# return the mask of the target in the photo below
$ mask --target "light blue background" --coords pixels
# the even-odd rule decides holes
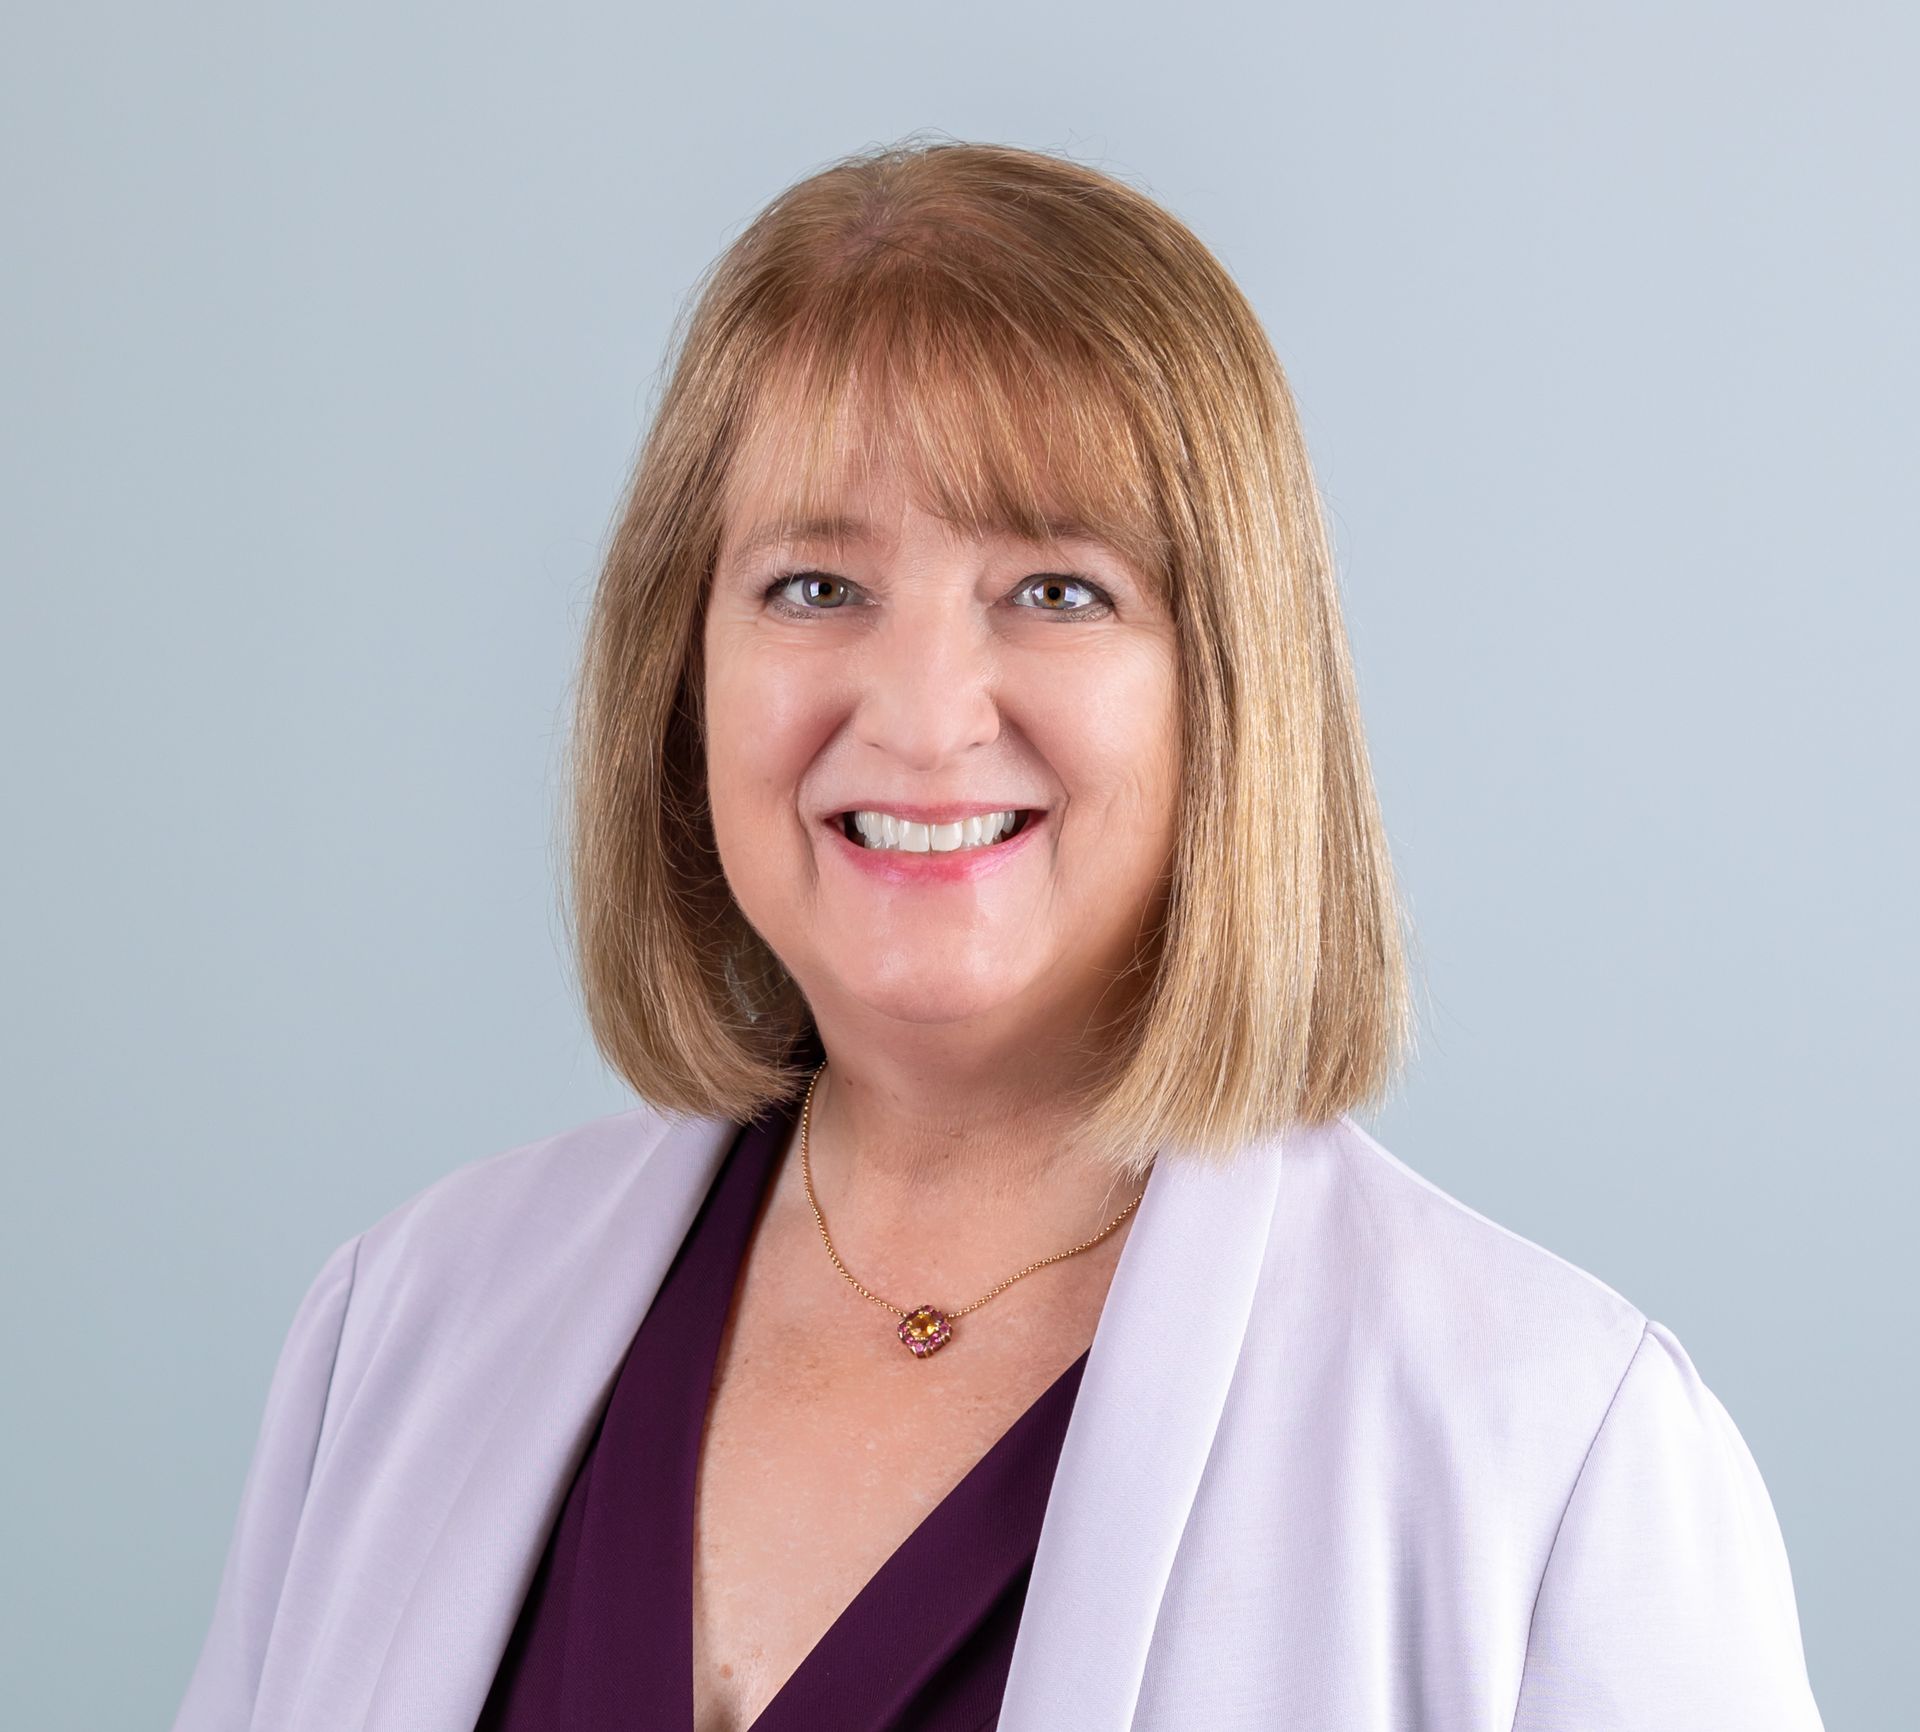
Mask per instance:
[[[768,196],[841,152],[917,130],[1063,149],[1132,178],[1193,224],[1245,286],[1288,364],[1335,520],[1353,640],[1389,828],[1422,943],[1423,1056],[1375,1133],[1462,1200],[1596,1273],[1677,1332],[1752,1444],[1788,1536],[1814,1685],[1832,1729],[1891,1726],[1912,1700],[1895,1644],[1913,1631],[1914,710],[1917,269],[1912,9],[1888,4],[1334,5],[425,8],[391,1],[292,8],[65,4],[14,17],[0,80],[6,268],[0,275],[5,869],[4,1590],[6,1723],[38,1730],[166,1725],[202,1637],[272,1361],[296,1300],[327,1250],[451,1167],[627,1104],[582,1033],[556,905],[557,807],[568,680],[599,551],[654,388],[669,321],[697,273]]]

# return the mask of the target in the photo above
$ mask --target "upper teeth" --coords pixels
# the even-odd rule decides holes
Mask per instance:
[[[852,814],[853,824],[868,848],[923,852],[949,851],[992,844],[1000,839],[1013,825],[1019,813],[1014,809],[943,824],[928,824],[901,819],[878,811],[857,811]]]

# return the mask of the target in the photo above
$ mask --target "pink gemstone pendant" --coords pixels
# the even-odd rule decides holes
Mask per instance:
[[[950,1339],[953,1330],[947,1317],[932,1306],[921,1305],[904,1317],[896,1330],[900,1340],[918,1357],[925,1357],[936,1351]]]

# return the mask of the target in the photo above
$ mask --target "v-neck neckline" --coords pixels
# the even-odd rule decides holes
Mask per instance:
[[[821,1724],[890,1725],[1031,1558],[1052,1482],[1052,1471],[1090,1349],[1084,1351],[1022,1411],[860,1587],[745,1730],[749,1732],[806,1732]],[[723,1204],[729,1311],[753,1232],[798,1111],[798,1099],[774,1107],[745,1125],[719,1172],[710,1201]],[[726,1319],[724,1311],[710,1326],[694,1384],[701,1398],[686,1404],[688,1471],[684,1476],[680,1530],[690,1538],[685,1557],[676,1561],[680,1671],[692,1689],[694,1516],[701,1446]],[[963,1538],[969,1555],[963,1568],[929,1566],[924,1553]],[[874,1605],[888,1606],[887,1623],[902,1632],[897,1639],[877,1636]],[[937,1646],[924,1640],[927,1627],[943,1633]]]

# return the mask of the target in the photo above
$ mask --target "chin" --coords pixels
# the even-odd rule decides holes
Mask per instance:
[[[970,980],[960,971],[931,960],[902,971],[826,970],[832,983],[827,997],[903,1023],[925,1025],[954,1023],[991,1014],[1014,1001],[1025,981],[1012,979],[1005,971]]]

